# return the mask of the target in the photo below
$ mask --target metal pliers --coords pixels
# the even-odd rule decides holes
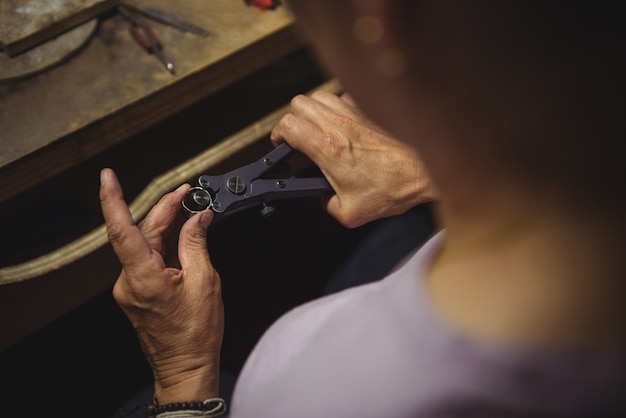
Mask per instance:
[[[149,24],[140,20],[132,13],[123,6],[119,5],[118,10],[122,16],[127,19],[130,23],[129,31],[136,42],[150,54],[155,54],[159,60],[171,74],[175,74],[174,66],[172,62],[167,58],[163,52],[163,45]]]
[[[118,4],[117,9],[120,14],[132,24],[129,28],[130,33],[137,43],[149,53],[154,54],[171,74],[175,74],[174,65],[165,55],[163,51],[164,47],[150,24],[139,18],[139,15],[171,26],[186,32],[194,33],[206,37],[210,33],[204,29],[189,22],[183,21],[175,16],[160,10],[131,3],[128,4],[122,1]]]
[[[267,178],[275,168],[295,151],[288,143],[284,142],[257,161],[218,176],[201,175],[198,180],[199,186],[193,187],[189,190],[183,201],[183,214],[189,217],[193,214],[211,210],[215,213],[214,222],[225,217],[256,206],[262,206],[261,212],[262,216],[268,216],[274,212],[274,208],[266,203],[276,199],[298,198],[318,196],[333,193],[333,189],[324,177],[297,178],[289,172],[287,177]]]

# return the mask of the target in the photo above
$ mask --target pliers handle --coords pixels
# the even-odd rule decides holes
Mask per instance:
[[[276,199],[298,198],[318,196],[332,193],[333,189],[324,177],[297,178],[290,173],[290,177],[282,178],[271,178],[263,177],[294,152],[293,148],[285,142],[279,145],[259,160],[231,171],[219,176],[201,175],[198,180],[199,185],[190,189],[183,201],[183,213],[188,216],[211,209],[215,214],[215,220],[237,213],[255,206],[264,206],[261,212],[265,217],[273,212],[273,208],[266,203]]]

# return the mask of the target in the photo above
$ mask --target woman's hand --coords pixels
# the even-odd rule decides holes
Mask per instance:
[[[104,169],[101,173],[100,199],[109,239],[122,265],[122,271],[113,289],[113,296],[128,317],[137,332],[143,350],[153,370],[155,382],[155,396],[161,404],[174,402],[199,401],[218,396],[219,358],[223,333],[223,310],[220,278],[210,262],[206,244],[206,230],[212,219],[210,212],[192,216],[181,228],[178,244],[178,258],[180,266],[167,266],[164,260],[164,239],[180,211],[182,199],[190,186],[184,185],[163,197],[137,227],[133,221],[117,178],[112,170]]]
[[[271,133],[271,140],[276,144],[286,140],[293,148],[305,153],[320,169],[336,193],[325,200],[326,210],[344,226],[354,228],[376,219],[401,214],[415,205],[436,199],[437,191],[417,153],[411,146],[393,138],[366,118],[354,105],[347,95],[340,97],[320,90],[309,96],[299,95],[292,99],[290,112],[283,117]]]

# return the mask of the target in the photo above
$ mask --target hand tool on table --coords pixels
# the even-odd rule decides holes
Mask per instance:
[[[130,23],[129,31],[138,44],[142,46],[148,53],[153,53],[163,64],[170,73],[175,74],[174,65],[163,53],[163,46],[151,27],[147,22],[141,21],[123,6],[118,6],[118,10]]]
[[[183,201],[183,213],[187,216],[205,211],[212,210],[215,214],[214,222],[225,217],[256,206],[262,206],[261,214],[266,217],[273,213],[275,209],[267,203],[276,199],[298,198],[318,196],[333,193],[333,189],[324,177],[295,177],[289,169],[286,174],[270,177],[285,167],[284,160],[295,151],[288,143],[282,143],[262,158],[257,161],[218,176],[201,175],[198,180],[199,185],[190,189]]]
[[[193,33],[205,37],[209,35],[207,30],[192,23],[181,19],[173,15],[158,9],[134,4],[129,4],[122,2],[121,5],[125,8],[152,20],[171,26],[183,31]]]

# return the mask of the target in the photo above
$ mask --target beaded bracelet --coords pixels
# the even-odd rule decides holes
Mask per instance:
[[[146,418],[176,418],[209,417],[217,417],[222,415],[226,410],[226,405],[224,400],[220,398],[212,398],[204,401],[172,403],[163,405],[157,403],[146,406]]]

